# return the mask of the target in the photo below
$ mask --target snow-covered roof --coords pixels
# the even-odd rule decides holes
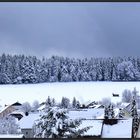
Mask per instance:
[[[84,103],[85,105],[86,106],[98,104],[94,101],[91,102],[90,100]]]
[[[107,125],[105,124],[103,125],[102,138],[131,138],[132,130],[132,118],[130,118],[126,120],[118,120],[118,123],[113,125]]]
[[[12,106],[21,106],[22,104],[17,101],[18,102],[13,103]]]
[[[102,108],[98,108],[96,109],[93,108],[89,109],[85,109],[78,111],[80,110],[70,111],[69,112],[69,117],[72,119],[82,118],[85,119],[93,119],[97,118],[102,115],[104,114],[104,109]]]
[[[27,115],[29,116],[25,116],[22,118],[21,119],[19,122],[19,125],[21,129],[27,129],[25,128],[30,129],[31,129],[34,123],[34,121],[38,119],[40,114],[38,113],[33,113],[31,114]]]
[[[85,127],[92,126],[90,129],[89,128],[87,132],[83,132],[85,133],[81,135],[86,136],[100,136],[101,134],[102,128],[103,120],[83,120],[82,123],[78,128],[79,129],[81,129]]]
[[[120,106],[124,108],[128,106],[129,105],[131,104],[129,103],[123,103],[125,102],[121,103],[121,105]]]
[[[22,134],[0,134],[0,138],[23,138],[24,135]]]
[[[2,112],[11,106],[12,105],[8,105],[6,106],[1,108],[0,113]]]
[[[21,114],[22,116],[26,115],[21,111],[18,110],[14,111],[11,113],[9,114]]]
[[[9,105],[3,106],[5,107],[0,107],[0,114],[2,112],[11,106],[17,106],[22,105],[20,103],[16,102],[16,103]]]
[[[45,104],[43,105],[41,105],[37,110],[39,111],[44,109],[45,108]]]
[[[119,108],[115,108],[114,111],[114,116],[117,117],[120,111],[119,112]]]
[[[95,109],[100,107],[103,106],[99,104],[97,105],[89,105],[89,108],[94,108]]]

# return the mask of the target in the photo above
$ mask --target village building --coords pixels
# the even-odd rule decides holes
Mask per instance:
[[[18,110],[17,110],[13,111],[13,112],[8,115],[10,115],[18,119],[19,120],[25,115],[22,111]]]
[[[132,138],[132,118],[128,118],[130,119],[118,119],[118,120],[117,124],[110,125],[108,124],[104,124],[102,130],[103,128],[101,138]]]
[[[22,117],[20,121],[19,119],[19,124],[21,131],[25,138],[33,138],[34,134],[33,130],[33,126],[36,120],[39,118],[40,114],[38,113],[31,113],[30,115],[30,112],[28,116],[24,116],[23,119]]]
[[[14,111],[21,109],[22,104],[21,104],[18,102],[15,103],[10,105],[5,105],[5,107],[0,110],[0,118],[5,117],[10,114]]]
[[[126,117],[131,117],[131,103],[121,103],[120,107],[122,112],[123,112],[125,117],[128,118]]]

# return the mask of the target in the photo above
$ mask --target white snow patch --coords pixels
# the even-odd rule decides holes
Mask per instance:
[[[23,138],[24,135],[22,134],[0,134],[0,138]]]

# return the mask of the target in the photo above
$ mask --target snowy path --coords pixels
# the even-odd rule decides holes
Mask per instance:
[[[140,123],[139,125],[138,131],[136,137],[136,138],[140,138]]]

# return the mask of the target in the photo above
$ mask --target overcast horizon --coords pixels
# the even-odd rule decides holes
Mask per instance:
[[[4,53],[9,54],[18,54],[33,55],[39,57],[49,57],[53,55],[68,57],[76,57],[80,58],[89,57],[101,57],[124,56],[139,56],[140,47],[140,3],[132,2],[121,3],[109,2],[104,3],[102,2],[98,3],[92,2],[88,3],[84,2],[75,3],[49,2],[43,3],[39,2],[35,3],[21,3],[9,3],[0,3],[0,54]]]

